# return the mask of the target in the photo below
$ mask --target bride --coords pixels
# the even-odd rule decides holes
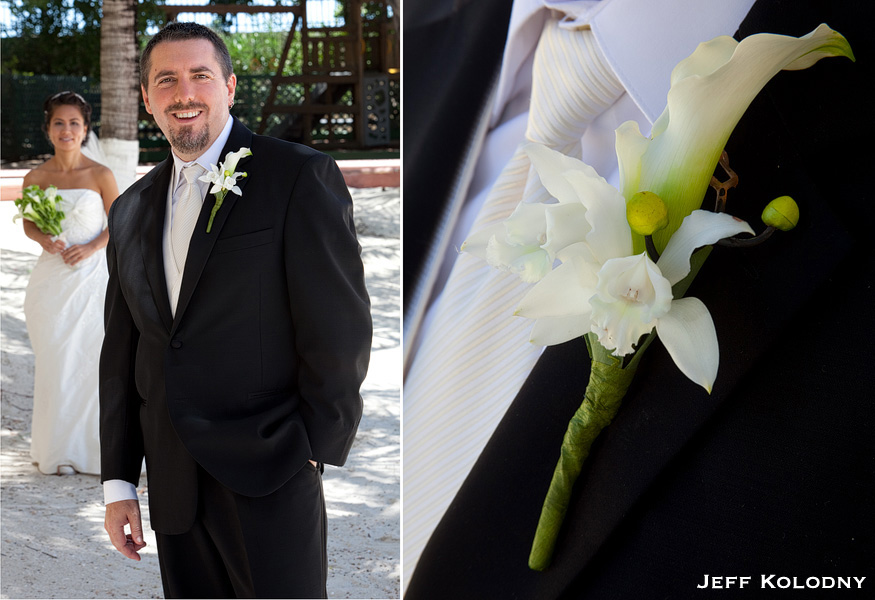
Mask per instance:
[[[67,91],[50,96],[44,103],[45,129],[54,150],[54,156],[26,174],[22,186],[38,185],[42,190],[53,184],[62,198],[60,207],[64,214],[61,239],[42,233],[32,221],[24,220],[24,233],[42,246],[43,251],[34,268],[27,287],[24,306],[27,328],[35,357],[31,457],[41,472],[47,474],[100,473],[99,440],[98,363],[103,334],[103,303],[108,276],[105,257],[107,241],[106,216],[111,204],[118,195],[117,183],[110,169],[84,156],[81,147],[89,132],[91,106],[78,94]]]

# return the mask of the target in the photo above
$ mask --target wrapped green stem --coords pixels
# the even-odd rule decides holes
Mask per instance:
[[[225,190],[221,190],[215,194],[215,201],[210,214],[206,231],[206,232],[210,234],[213,221],[218,211],[221,207],[225,196],[227,192]]]
[[[584,400],[570,421],[563,440],[560,457],[555,469],[542,510],[529,559],[529,568],[540,571],[549,566],[556,541],[570,501],[573,486],[589,453],[592,444],[603,428],[611,422],[618,410],[635,373],[637,361],[623,369],[618,361],[608,364],[594,358]]]

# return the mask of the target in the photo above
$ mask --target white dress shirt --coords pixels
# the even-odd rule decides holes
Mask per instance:
[[[614,147],[615,129],[625,121],[636,120],[643,135],[648,135],[652,124],[663,111],[670,86],[670,74],[675,65],[694,51],[697,45],[720,35],[733,35],[755,0],[666,0],[659,2],[636,0],[516,0],[513,6],[500,76],[488,114],[484,115],[489,121],[470,181],[460,195],[464,200],[435,278],[436,283],[430,295],[433,299],[420,325],[410,332],[405,323],[407,370],[415,363],[417,340],[427,336],[432,310],[441,300],[440,291],[464,240],[492,185],[524,136],[527,122],[534,51],[550,9],[563,13],[569,27],[589,26],[614,73],[625,89],[625,94],[590,125],[582,138],[582,159],[615,187],[619,180],[619,167]],[[446,496],[452,499],[501,417],[491,413],[490,423],[471,423],[484,430],[479,447],[467,450],[463,456],[453,455],[453,468],[458,475],[453,489]],[[405,587],[424,545],[424,539],[405,540],[404,557]],[[513,365],[517,392],[539,356],[535,351],[526,365]],[[419,398],[405,392],[404,397],[405,419]],[[515,393],[503,399],[506,411]],[[427,525],[430,532],[437,524],[439,515]],[[411,321],[419,323],[415,314]]]
[[[163,236],[163,252],[165,273],[168,295],[171,296],[171,291],[177,277],[182,277],[182,273],[178,274],[170,246],[170,234],[174,212],[177,200],[175,192],[180,183],[182,169],[194,163],[198,164],[208,172],[212,170],[212,166],[219,164],[222,159],[221,153],[230,135],[233,119],[229,116],[224,128],[212,145],[199,157],[193,161],[186,162],[179,158],[175,153],[171,152],[174,168],[167,194],[166,213]],[[104,496],[105,504],[122,500],[137,499],[136,486],[124,480],[115,479],[104,481]],[[199,182],[201,189],[201,196],[205,197],[210,185],[208,182]]]

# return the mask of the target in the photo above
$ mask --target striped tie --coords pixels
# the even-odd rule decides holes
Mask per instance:
[[[178,299],[185,262],[192,234],[200,213],[203,201],[201,188],[198,182],[198,177],[205,173],[205,169],[196,163],[183,168],[181,172],[186,182],[179,187],[177,203],[173,213],[170,236],[172,253],[177,272],[171,275],[172,282],[170,297],[172,312],[174,316]]]
[[[516,275],[491,268],[484,261],[464,253],[457,258],[432,318],[428,334],[423,340],[404,383],[404,575],[408,579],[430,535],[542,351],[528,341],[532,322],[511,316],[528,285],[521,282]],[[544,26],[535,54],[531,101],[526,134],[527,141],[542,143],[571,156],[580,157],[580,138],[589,124],[625,91],[605,62],[590,30],[562,30],[554,18]],[[472,227],[473,232],[507,218],[521,200],[538,201],[548,198],[520,144],[494,185]]]

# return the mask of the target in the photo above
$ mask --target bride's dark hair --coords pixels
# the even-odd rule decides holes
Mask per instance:
[[[48,126],[54,112],[58,106],[65,105],[69,105],[77,107],[81,113],[83,118],[83,124],[87,131],[83,142],[84,144],[90,134],[90,123],[92,111],[91,105],[79,94],[71,91],[63,91],[53,95],[46,99],[43,106],[44,114],[44,121],[42,127],[43,132],[48,136]]]

